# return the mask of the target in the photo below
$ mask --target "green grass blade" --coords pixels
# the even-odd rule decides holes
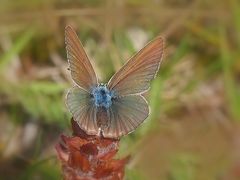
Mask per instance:
[[[233,63],[234,57],[231,53],[229,47],[226,35],[225,29],[221,27],[220,32],[220,41],[221,39],[220,47],[221,57],[222,63],[223,75],[225,86],[226,96],[229,103],[229,105],[230,111],[234,119],[239,120],[240,120],[240,110],[239,112],[240,106],[240,96],[236,81],[235,81],[232,67]]]
[[[3,70],[11,61],[13,56],[17,54],[23,50],[24,48],[29,42],[33,36],[34,34],[34,29],[29,29],[29,30],[25,32],[22,36],[18,38],[12,47],[12,48],[0,57],[0,70]]]

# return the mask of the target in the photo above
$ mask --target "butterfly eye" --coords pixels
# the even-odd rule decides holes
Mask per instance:
[[[94,95],[92,94],[90,94],[90,98],[94,98]]]

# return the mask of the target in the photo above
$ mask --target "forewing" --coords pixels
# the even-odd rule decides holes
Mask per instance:
[[[86,91],[76,86],[69,90],[69,91],[67,95],[66,102],[68,108],[72,114],[73,115],[73,119],[77,122],[81,129],[85,131],[86,133],[90,135],[94,135],[98,134],[98,129],[96,121],[96,109],[91,99],[90,94]]]
[[[120,98],[114,99],[112,105],[109,109],[108,116],[108,125],[106,128],[102,129],[102,133],[104,137],[113,138],[118,138],[129,133],[133,131],[148,117],[149,113],[149,107],[145,99],[145,98],[140,95],[132,95],[128,96],[125,96]]]
[[[93,87],[97,85],[97,78],[93,68],[86,54],[80,41],[79,40],[77,35],[73,29],[69,26],[67,26],[65,30],[65,39],[67,54],[68,61],[70,66],[71,75],[74,82],[80,87],[88,91]]]
[[[150,82],[155,76],[159,68],[163,53],[163,38],[159,37],[152,41],[142,49],[127,62],[110,80],[108,84],[108,88],[111,90],[115,91],[119,96],[123,96],[133,94],[137,94],[142,93],[147,90],[148,90],[150,86]]]

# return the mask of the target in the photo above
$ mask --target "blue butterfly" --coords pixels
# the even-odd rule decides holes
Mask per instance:
[[[142,94],[150,89],[150,82],[156,75],[160,66],[163,54],[163,39],[159,37],[152,41],[131,58],[127,62],[118,72],[114,74],[107,84],[99,83],[96,74],[74,30],[68,25],[65,30],[65,38],[68,62],[70,67],[71,75],[75,85],[67,94],[66,99],[66,103],[68,108],[73,115],[73,119],[77,122],[81,129],[90,135],[100,135],[109,138],[118,138],[135,130],[149,115],[149,107],[146,101]]]

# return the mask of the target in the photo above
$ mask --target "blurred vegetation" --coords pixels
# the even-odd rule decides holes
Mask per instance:
[[[240,130],[239,126],[240,116],[240,6],[239,0],[211,0],[121,0],[117,1],[105,0],[81,0],[75,1],[57,0],[37,0],[33,1],[25,0],[14,1],[1,0],[0,15],[0,124],[1,128],[0,137],[0,178],[7,179],[60,179],[61,174],[54,147],[61,133],[70,134],[70,116],[65,106],[64,97],[72,82],[69,75],[64,44],[64,27],[70,24],[75,28],[89,55],[96,71],[103,82],[107,81],[123,64],[127,59],[154,37],[160,35],[165,38],[165,56],[157,78],[152,83],[152,88],[146,95],[151,107],[151,115],[143,125],[130,135],[122,138],[119,156],[131,154],[132,158],[126,171],[126,179],[167,179],[171,180],[214,179],[240,179]]]

